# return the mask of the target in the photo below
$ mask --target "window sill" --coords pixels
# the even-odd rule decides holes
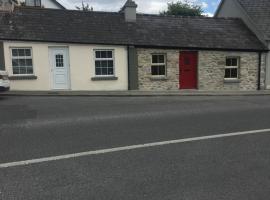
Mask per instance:
[[[151,75],[150,80],[155,81],[157,81],[168,80],[166,76],[152,76]]]
[[[118,77],[116,77],[112,76],[114,77],[107,76],[109,77],[103,76],[99,77],[92,77],[91,80],[94,81],[99,81],[114,80],[118,80]]]
[[[19,75],[21,76],[11,75],[13,76],[9,76],[9,80],[36,80],[37,78],[37,76],[33,75]]]
[[[240,83],[240,80],[238,79],[224,79],[224,83]]]

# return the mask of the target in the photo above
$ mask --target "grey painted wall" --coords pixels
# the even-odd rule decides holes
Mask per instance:
[[[5,66],[4,53],[3,42],[0,42],[0,70],[5,70]]]
[[[128,68],[129,86],[129,90],[137,90],[138,88],[138,62],[137,51],[135,47],[133,46],[129,46],[128,49]]]

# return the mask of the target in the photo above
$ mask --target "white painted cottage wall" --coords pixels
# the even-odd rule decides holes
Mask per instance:
[[[128,90],[128,58],[127,47],[123,46],[114,46],[92,45],[68,44],[47,43],[29,42],[11,42],[6,41],[4,44],[4,52],[6,69],[11,77],[13,72],[12,68],[11,49],[13,47],[32,47],[34,75],[38,78],[35,80],[11,80],[11,90],[40,91],[48,91],[52,90],[52,73],[51,71],[49,49],[52,47],[67,47],[69,50],[70,76],[70,80],[71,90],[76,91],[121,91]],[[114,55],[115,75],[119,80],[112,80],[94,81],[90,79],[95,77],[95,71],[94,50],[107,49],[114,50]]]

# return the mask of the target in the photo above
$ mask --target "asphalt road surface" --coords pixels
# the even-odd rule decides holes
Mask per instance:
[[[0,97],[0,200],[7,200],[59,200],[193,200],[268,200],[270,196],[270,130],[261,130],[270,128],[270,96],[246,97],[187,97],[183,96],[175,97],[6,97]],[[252,134],[238,134],[246,131],[253,131]]]

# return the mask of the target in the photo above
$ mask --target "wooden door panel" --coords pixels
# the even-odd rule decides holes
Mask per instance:
[[[180,53],[179,64],[179,70],[180,74],[179,79],[180,89],[196,89],[197,87],[197,69],[198,53],[193,51],[186,51]]]

